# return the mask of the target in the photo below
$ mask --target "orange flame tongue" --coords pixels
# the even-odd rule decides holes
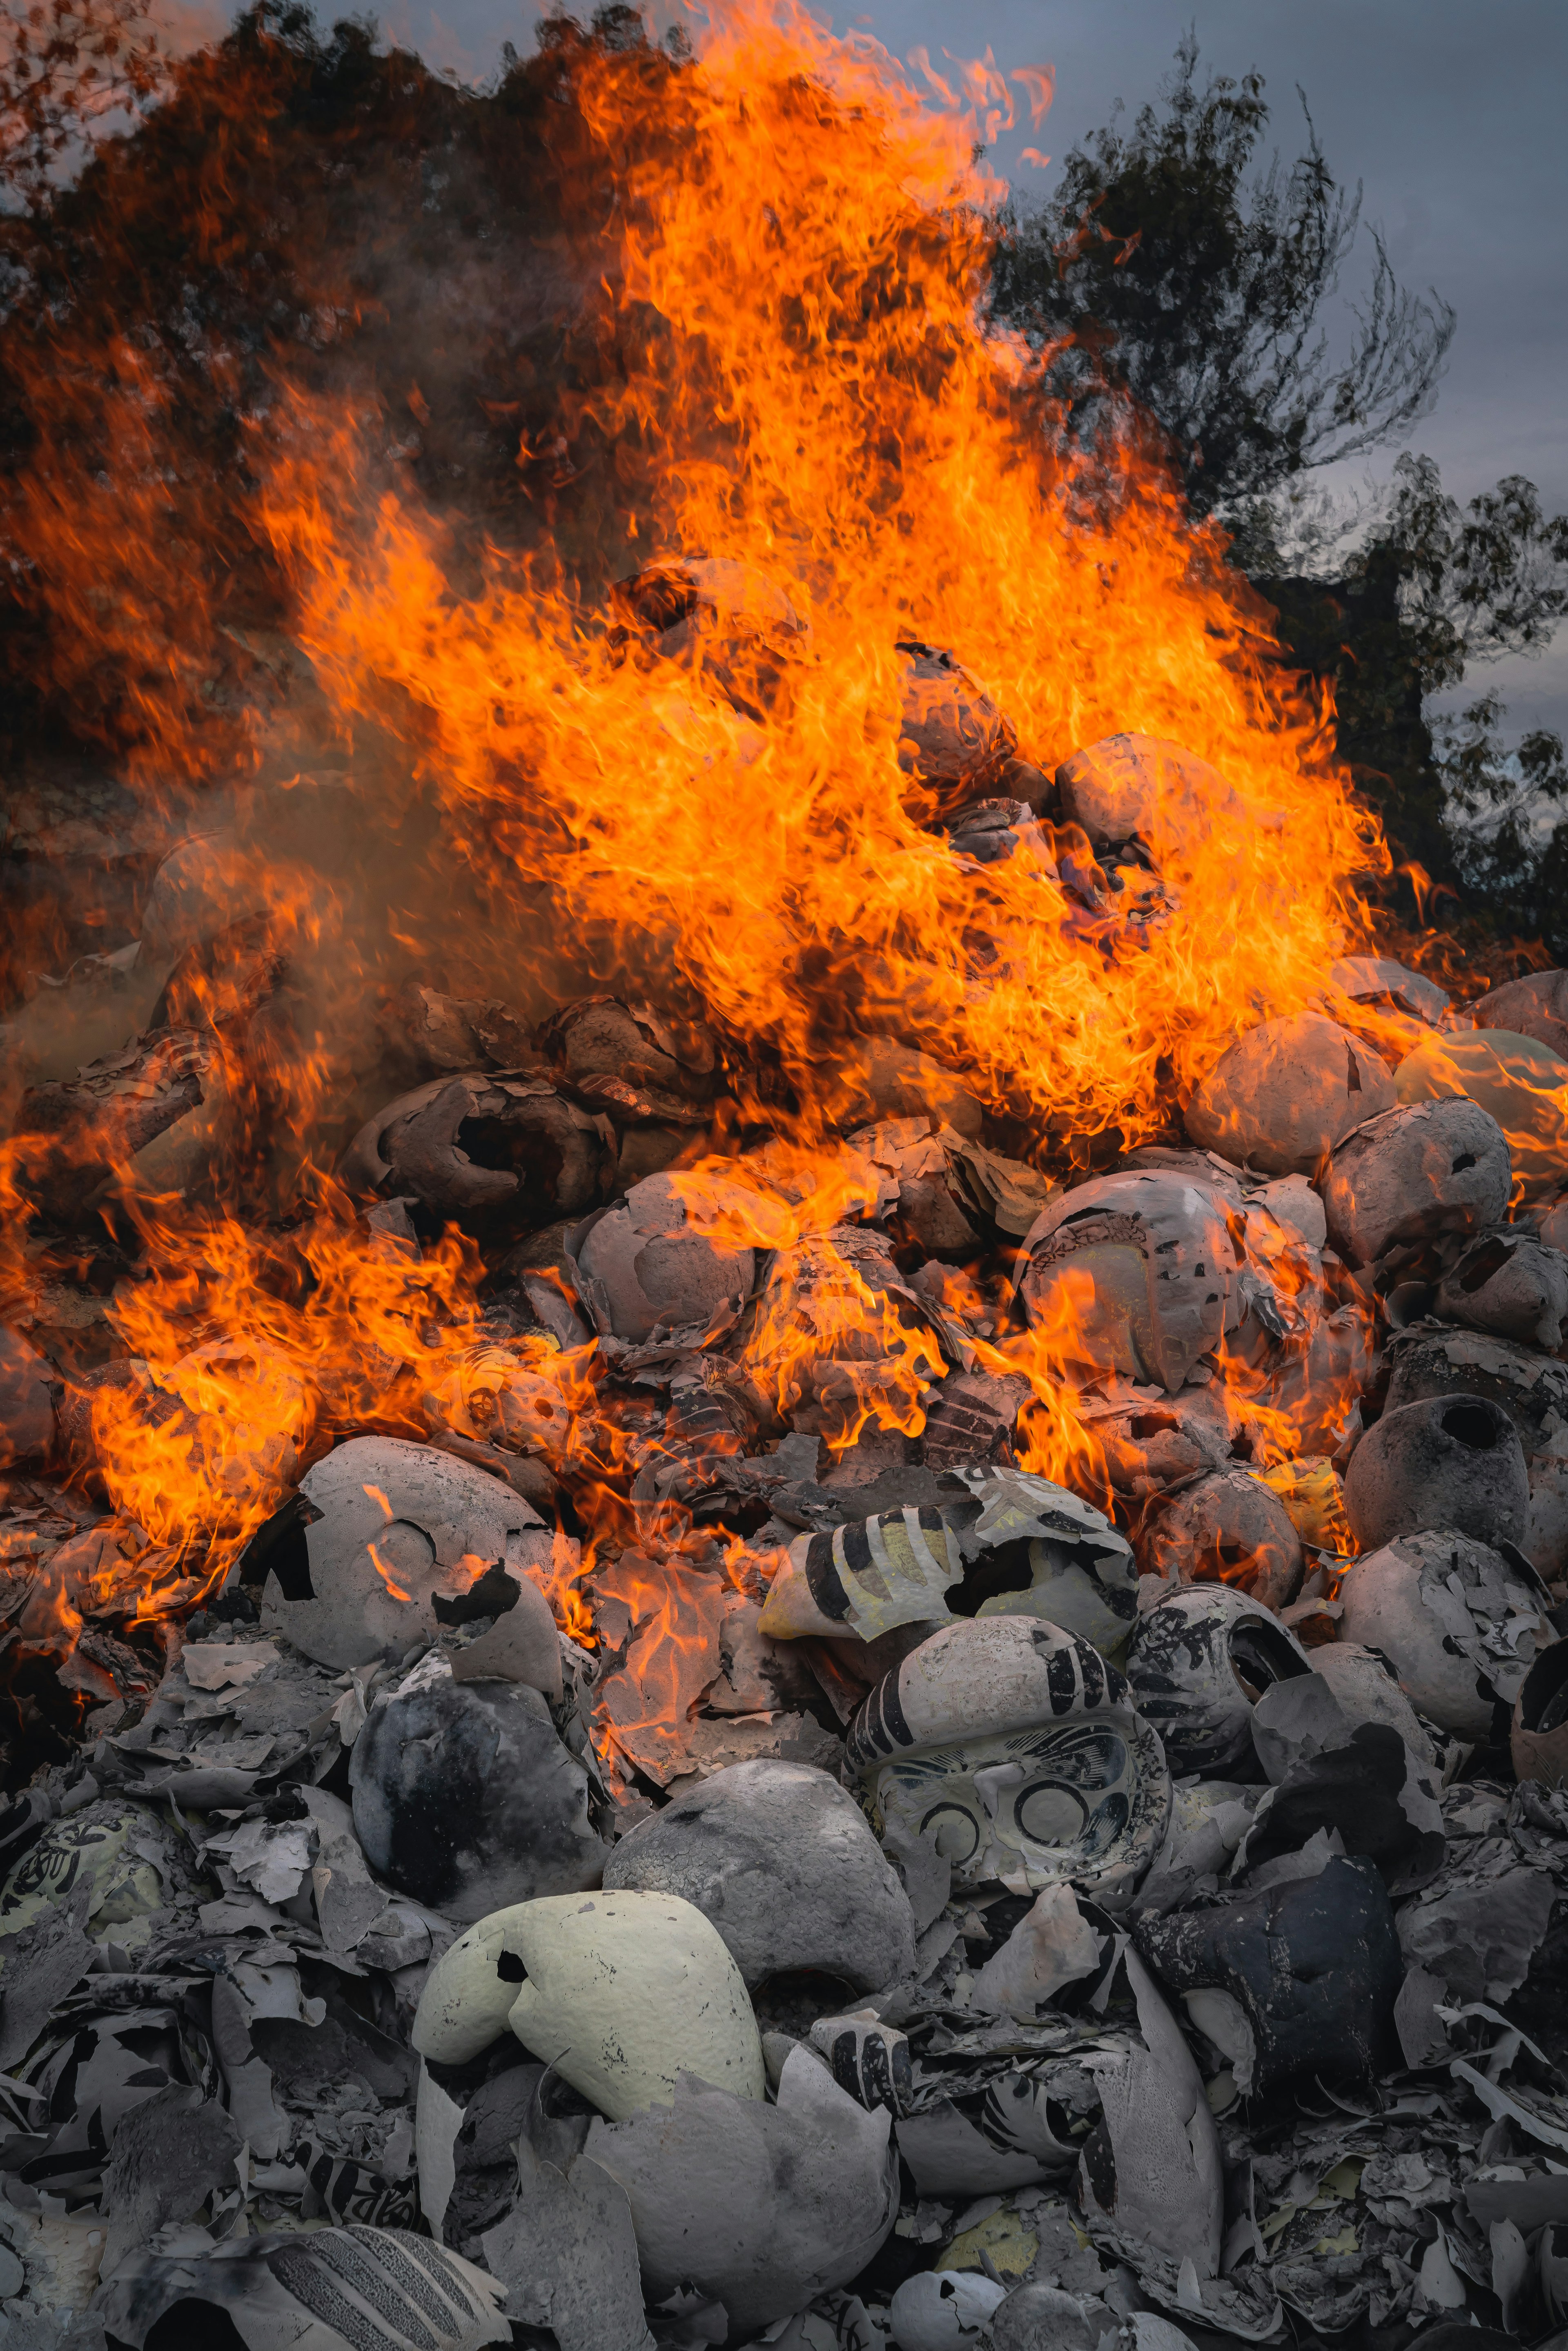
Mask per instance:
[[[539,1010],[573,952],[707,1013],[738,1069],[761,1060],[814,1176],[792,1190],[778,1152],[747,1245],[780,1253],[737,1347],[764,1401],[845,1447],[870,1423],[915,1434],[946,1362],[931,1328],[870,1278],[838,1228],[872,1208],[824,1143],[852,1040],[870,1033],[918,1042],[1045,1157],[1161,1132],[1241,1025],[1302,1009],[1363,922],[1354,877],[1386,856],[1326,752],[1325,716],[1285,680],[1216,532],[1193,528],[1130,443],[1082,458],[1056,444],[1039,356],[980,325],[991,239],[967,118],[933,113],[886,57],[787,6],[731,9],[689,69],[585,47],[569,91],[597,182],[613,189],[580,255],[613,308],[615,367],[559,403],[559,541],[599,567],[574,577],[483,550],[479,581],[455,592],[444,530],[354,405],[280,386],[286,455],[256,450],[260,526],[293,583],[297,626],[341,740],[365,717],[404,753],[376,783],[397,795],[413,776],[486,892],[518,1008]],[[318,1214],[291,1231],[140,1208],[147,1278],[120,1288],[114,1320],[147,1377],[99,1395],[93,1436],[116,1507],[216,1574],[313,1453],[359,1426],[423,1436],[423,1397],[463,1414],[479,1389],[478,1251],[455,1231],[422,1252],[357,1224],[350,1205],[315,1177]],[[1027,822],[1051,771],[1084,747],[1127,730],[1187,746],[1223,778],[1207,799],[1175,789],[1156,810],[1157,881],[1118,841]],[[663,1616],[589,1542],[585,1566],[556,1562],[551,1598],[579,1634],[595,1595],[623,1600],[659,1721],[679,1721],[716,1652],[711,1595],[689,1564],[671,1572]],[[551,1361],[564,1411],[549,1458],[608,1547],[632,1539],[637,1415],[601,1395],[602,1355]],[[981,1369],[1028,1373],[1038,1399],[1023,1432],[1025,1461],[1102,1497],[1105,1460],[1074,1409],[1071,1330],[977,1341]],[[956,649],[988,748],[970,774],[941,778],[911,748],[904,696],[925,648]],[[353,1071],[313,1046],[287,1088],[296,1165],[335,1161]],[[663,630],[602,591],[654,558],[702,562],[703,594]],[[425,967],[464,948],[413,876],[373,954]],[[1009,856],[958,854],[932,825],[973,796],[1015,816]],[[270,901],[281,930],[309,946],[326,933],[279,868]],[[622,1688],[606,1732],[632,1757],[663,1752]]]

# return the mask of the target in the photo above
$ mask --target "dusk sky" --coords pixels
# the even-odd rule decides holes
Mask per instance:
[[[967,0],[960,10],[936,0],[859,0],[833,21],[867,26],[900,57],[923,46],[939,68],[943,51],[975,57],[990,47],[1000,68],[1049,64],[1056,69],[1056,103],[1038,132],[1025,127],[999,142],[994,159],[1024,201],[1050,188],[1055,173],[1019,161],[1031,142],[1059,160],[1080,137],[1104,122],[1118,97],[1132,113],[1155,93],[1186,27],[1196,26],[1205,68],[1264,74],[1279,144],[1287,161],[1299,151],[1302,128],[1296,84],[1305,90],[1331,169],[1343,183],[1364,182],[1364,221],[1382,228],[1397,275],[1414,287],[1436,287],[1458,309],[1458,329],[1436,411],[1413,428],[1408,444],[1438,459],[1447,488],[1464,499],[1513,471],[1535,480],[1552,511],[1568,507],[1568,142],[1562,120],[1568,82],[1568,7],[1555,0]],[[476,78],[490,70],[503,38],[529,47],[534,18],[491,0],[392,0],[382,22],[433,59]],[[1534,724],[1568,731],[1568,629],[1545,657],[1473,670],[1464,695],[1496,685],[1509,700],[1509,737]],[[1364,236],[1342,284],[1353,298],[1370,278],[1371,243]],[[1386,476],[1396,448],[1372,458],[1374,471]],[[663,0],[655,22],[675,12]]]

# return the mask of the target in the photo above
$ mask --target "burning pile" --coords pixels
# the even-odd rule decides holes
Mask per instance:
[[[1372,2329],[1390,2346],[1455,2315],[1533,2339],[1567,2315],[1568,2055],[1552,1997],[1568,1876],[1568,1061],[1561,974],[1529,977],[1467,1006],[1375,946],[1356,883],[1387,861],[1220,559],[1128,450],[1056,454],[1034,357],[975,326],[987,245],[963,122],[923,112],[878,53],[756,23],[659,81],[663,143],[633,140],[648,56],[607,47],[571,87],[575,124],[622,199],[610,272],[620,371],[597,427],[627,455],[598,512],[611,575],[462,550],[322,387],[286,383],[256,499],[310,691],[254,720],[255,773],[187,809],[140,893],[137,938],[53,976],[14,1010],[0,1405],[7,1810],[0,1819],[0,2343],[478,2346],[1142,2346]],[[107,643],[137,616],[83,601]]]

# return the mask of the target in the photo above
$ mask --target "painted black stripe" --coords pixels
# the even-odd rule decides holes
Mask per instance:
[[[831,1533],[820,1532],[810,1537],[806,1553],[805,1573],[812,1600],[822,1614],[834,1621],[841,1620],[848,1614],[850,1601],[833,1556],[833,1539]]]

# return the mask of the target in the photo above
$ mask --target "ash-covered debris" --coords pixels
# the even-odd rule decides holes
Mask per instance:
[[[210,1105],[204,1072],[277,1037],[290,984],[244,863],[220,848],[165,864],[152,907],[167,1024],[25,1098],[24,1189],[56,1213],[0,1338],[0,2345],[533,2346],[533,2351],[1188,2351],[1235,2343],[1553,2341],[1568,2311],[1568,2040],[1558,2011],[1568,1937],[1568,1264],[1539,1083],[1559,998],[1532,985],[1478,1030],[1420,974],[1370,954],[1333,963],[1312,1011],[1243,1029],[1157,1140],[1086,1158],[904,1037],[825,1030],[816,1095],[772,1051],[630,987],[538,1006],[409,977],[378,999],[378,1064],[340,1123],[334,1198],[304,1225],[267,1228],[269,1301],[325,1301],[339,1356],[307,1320],[186,1321],[166,1359],[134,1309],[142,1260],[129,1226],[87,1258],[84,1217],[148,1191],[144,1160]],[[1021,858],[1089,953],[1130,937],[1130,873],[1174,904],[1204,809],[1243,812],[1207,764],[1152,737],[1110,737],[1047,776],[956,655],[902,644],[904,786],[975,886]],[[678,663],[758,731],[797,689],[812,642],[793,602],[740,564],[654,564],[620,591],[617,651],[657,685]],[[193,1525],[125,1504],[138,1446],[178,1479]],[[187,1156],[207,1184],[246,1120],[225,1109]]]

